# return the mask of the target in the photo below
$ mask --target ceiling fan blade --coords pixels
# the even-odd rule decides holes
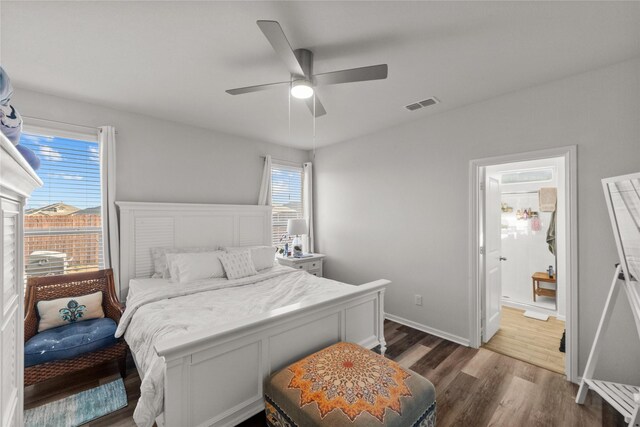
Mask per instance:
[[[388,67],[386,63],[378,65],[349,69],[313,75],[314,84],[318,86],[325,85],[329,85],[353,82],[375,80],[382,79],[386,79],[388,74]]]
[[[276,52],[285,63],[290,73],[296,75],[305,76],[304,72],[285,35],[278,21],[258,20],[257,24]]]
[[[267,84],[238,88],[227,90],[226,91],[228,94],[235,95],[243,94],[262,91],[268,90],[276,88],[287,85],[287,86],[291,83],[288,81],[282,82]]]
[[[317,95],[313,96],[305,99],[306,104],[313,116],[314,110],[314,98],[315,100],[315,116],[316,118],[322,116],[326,114],[326,111],[324,107],[320,101]]]

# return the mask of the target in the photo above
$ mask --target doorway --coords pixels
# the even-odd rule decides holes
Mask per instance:
[[[471,161],[471,281],[470,285],[471,345],[476,348],[481,346],[565,375],[572,382],[575,378],[576,361],[573,349],[577,349],[574,331],[576,260],[575,182],[575,146]]]

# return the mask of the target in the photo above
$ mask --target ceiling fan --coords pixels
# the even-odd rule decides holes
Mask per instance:
[[[304,99],[312,114],[317,117],[327,114],[325,109],[315,93],[315,88],[319,86],[373,80],[386,79],[388,72],[387,64],[376,65],[317,74],[313,75],[313,53],[306,49],[292,49],[278,21],[258,20],[257,24],[276,52],[286,65],[290,74],[290,80],[281,82],[231,89],[226,92],[232,95],[236,95],[290,86],[290,91],[292,96],[300,99]]]

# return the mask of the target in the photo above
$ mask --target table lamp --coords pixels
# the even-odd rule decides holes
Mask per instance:
[[[290,236],[295,234],[295,237],[292,243],[292,253],[293,257],[302,257],[303,253],[302,248],[302,241],[299,235],[304,235],[308,233],[308,227],[306,219],[288,219],[287,232]]]

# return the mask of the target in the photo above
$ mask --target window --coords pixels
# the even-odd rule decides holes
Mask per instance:
[[[282,246],[286,243],[292,244],[292,237],[287,236],[287,225],[288,219],[303,218],[303,167],[293,166],[278,164],[272,164],[272,241],[275,246]]]
[[[536,182],[540,182],[551,181],[553,178],[553,172],[554,172],[552,168],[546,168],[542,169],[539,169],[522,171],[508,172],[501,174],[501,184],[519,184]]]
[[[28,200],[25,210],[24,240],[25,277],[63,274],[97,270],[103,268],[100,167],[99,146],[96,136],[87,135],[86,140],[75,139],[57,136],[46,136],[27,132],[22,134],[20,143],[35,152],[40,157],[41,165],[37,172],[44,183],[43,187],[36,189]]]

